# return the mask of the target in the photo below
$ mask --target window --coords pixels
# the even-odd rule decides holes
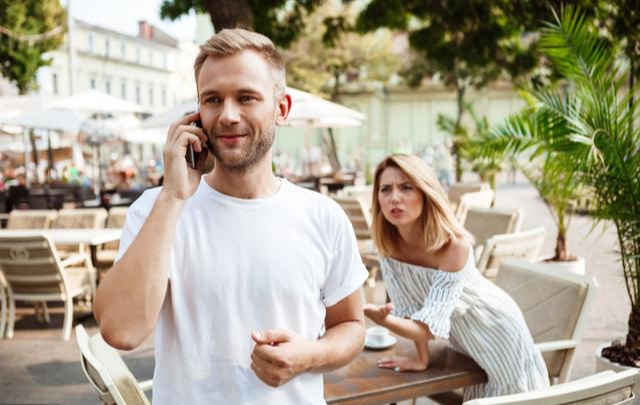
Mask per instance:
[[[153,50],[149,50],[148,61],[149,65],[152,66],[153,66],[154,62],[154,54]]]
[[[94,77],[90,78],[90,89],[96,89],[96,79],[97,78]]]
[[[141,102],[141,92],[140,85],[138,82],[135,87],[135,99],[136,103],[140,104]]]
[[[136,63],[140,63],[140,48],[138,47],[137,46],[135,55],[136,57]]]
[[[122,42],[121,45],[121,58],[124,60],[128,59],[127,58],[127,56],[126,51],[127,51],[126,47],[126,43],[124,42]]]
[[[165,107],[166,107],[167,103],[166,102],[166,89],[164,86],[161,93],[161,98],[162,106]]]
[[[163,53],[162,56],[162,67],[166,69],[167,67],[167,57],[166,53]]]
[[[150,84],[149,87],[149,104],[152,105],[154,104],[154,93],[153,84]]]
[[[105,41],[105,56],[108,57],[110,56],[110,42],[109,38],[106,38]]]
[[[59,94],[58,81],[58,75],[55,73],[53,73],[52,76],[52,82],[53,94]]]
[[[92,33],[89,33],[87,39],[87,48],[88,52],[93,53],[94,51],[94,38]]]
[[[107,94],[111,94],[111,83],[110,79],[107,79],[105,82],[105,90]]]
[[[127,98],[126,89],[126,81],[123,80],[121,83],[121,97],[122,99],[126,99]]]

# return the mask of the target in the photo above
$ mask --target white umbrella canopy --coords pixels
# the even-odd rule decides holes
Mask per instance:
[[[6,125],[19,126],[25,128],[62,131],[77,133],[80,129],[82,125],[86,120],[86,117],[76,112],[72,111],[56,110],[50,109],[48,110],[32,112],[15,117],[9,118],[2,120],[2,125]]]
[[[328,101],[316,96],[310,95],[312,97],[296,101],[293,99],[291,110],[288,118],[283,125],[287,126],[321,128],[331,128],[361,126],[363,122],[367,119],[366,115],[333,102]]]
[[[147,109],[135,103],[130,102],[96,90],[91,90],[67,97],[57,102],[53,103],[52,108],[68,110],[72,110],[80,112],[109,114],[112,113],[130,113],[147,112]]]
[[[292,108],[288,118],[284,125],[288,126],[322,128],[330,128],[359,126],[367,119],[366,115],[332,102],[323,99],[310,93],[293,88],[287,86],[287,93],[292,97]],[[189,100],[173,108],[151,117],[144,121],[141,126],[143,128],[155,128],[157,127],[166,128],[186,114],[195,111],[197,104],[195,100]]]

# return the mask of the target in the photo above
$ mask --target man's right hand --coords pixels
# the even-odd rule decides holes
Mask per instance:
[[[167,196],[174,198],[180,201],[185,201],[194,194],[199,184],[203,171],[203,167],[208,155],[209,151],[201,146],[209,140],[203,130],[189,124],[200,118],[200,113],[198,112],[186,116],[171,125],[163,152],[164,160],[164,176],[162,193]],[[191,144],[195,153],[199,153],[196,163],[196,169],[191,169],[188,165],[185,158],[189,144]]]

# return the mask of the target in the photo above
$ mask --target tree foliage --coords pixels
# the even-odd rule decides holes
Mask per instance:
[[[385,82],[398,67],[398,57],[391,52],[391,33],[385,30],[363,35],[345,30],[326,28],[339,21],[345,24],[354,24],[357,11],[348,5],[337,5],[326,3],[304,20],[304,28],[297,40],[283,53],[287,64],[288,84],[318,94],[325,94],[335,101],[340,93],[340,86],[345,76],[356,77],[362,82]],[[327,88],[327,83],[332,83],[331,87]]]
[[[244,28],[264,34],[273,40],[277,45],[285,47],[295,40],[304,27],[304,17],[315,10],[324,0],[188,0],[164,0],[160,11],[161,17],[175,20],[188,13],[192,10],[208,13],[216,32],[225,28]]]
[[[51,61],[43,57],[46,52],[56,49],[62,44],[66,15],[58,0],[0,0],[0,24],[6,31],[0,34],[0,73],[17,86],[20,94],[24,94],[34,86],[36,73],[40,67],[48,65]],[[61,26],[60,33],[52,36],[46,34],[52,32]]]

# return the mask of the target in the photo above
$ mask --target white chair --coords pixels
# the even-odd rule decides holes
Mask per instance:
[[[471,400],[463,403],[465,405],[596,405],[632,405],[636,397],[634,393],[640,384],[640,372],[635,368],[618,373],[608,371],[568,383],[556,385],[546,389],[512,395]]]
[[[489,208],[492,206],[495,196],[495,192],[490,189],[485,189],[485,190],[463,194],[460,198],[460,200],[455,209],[455,215],[460,223],[464,223],[469,209],[474,208]]]
[[[0,266],[5,277],[7,298],[9,310],[8,325],[6,333],[7,338],[13,338],[15,319],[15,300],[38,303],[50,301],[63,301],[65,308],[63,327],[63,340],[69,340],[73,319],[73,298],[82,296],[94,298],[96,285],[95,272],[90,264],[90,260],[85,253],[80,253],[61,261],[53,243],[44,235],[37,236],[16,237],[0,236]],[[45,317],[49,316],[45,306]]]
[[[359,245],[360,254],[373,252],[373,247],[371,231],[371,215],[367,203],[362,198],[350,197],[334,197],[334,199],[343,209],[346,213],[354,229]]]
[[[6,327],[7,321],[7,285],[2,272],[0,269],[0,339],[4,339]]]
[[[98,333],[90,337],[82,325],[77,325],[76,330],[76,336],[81,355],[81,364],[86,377],[97,392],[102,404],[113,405],[151,405],[144,392],[152,389],[152,380],[147,380],[139,383],[128,368],[117,351],[106,343]]]
[[[473,207],[468,210],[465,220],[463,224],[464,228],[472,234],[475,240],[474,257],[479,258],[486,242],[490,237],[501,234],[507,234],[519,232],[522,225],[523,219],[522,211],[517,209],[483,208]]]
[[[449,201],[455,212],[455,209],[459,203],[462,195],[469,193],[481,191],[485,190],[490,189],[489,183],[453,183],[449,188],[447,193]]]
[[[99,272],[99,275],[102,276],[102,271],[105,271],[112,266],[117,256],[119,247],[119,240],[102,245],[101,249],[97,251],[97,261],[95,265]],[[114,207],[109,210],[108,217],[106,223],[106,228],[121,228],[123,227],[128,209],[128,207]]]
[[[520,259],[507,258],[503,261],[495,283],[512,297],[521,310],[534,341],[542,353],[552,382],[564,383],[569,380],[575,356],[575,351],[585,332],[598,285],[593,277],[550,269],[543,263],[533,263]]]
[[[549,269],[542,263],[532,263],[519,259],[507,258],[502,263],[495,283],[511,296],[522,311],[527,325],[535,343],[542,353],[552,382],[557,383],[566,383],[570,376],[577,346],[585,332],[589,316],[598,286],[593,277],[566,272],[559,272]],[[441,404],[452,405],[462,403],[462,390],[458,390],[429,397],[434,401]],[[474,402],[468,402],[464,404],[477,404]]]
[[[487,240],[481,255],[477,260],[477,268],[484,276],[491,280],[495,280],[499,269],[500,264],[504,258],[510,257],[521,258],[532,262],[537,261],[546,236],[546,230],[543,226],[530,230],[517,233],[498,235],[493,236]]]
[[[9,214],[7,222],[7,229],[46,229],[50,227],[58,214],[56,210],[20,210],[14,209]]]
[[[51,229],[99,229],[104,228],[108,213],[104,208],[93,208],[89,209],[62,209],[58,211],[58,215],[51,225]],[[82,244],[75,246],[63,245],[57,246],[59,255],[63,258],[76,253],[85,251],[85,246]]]

